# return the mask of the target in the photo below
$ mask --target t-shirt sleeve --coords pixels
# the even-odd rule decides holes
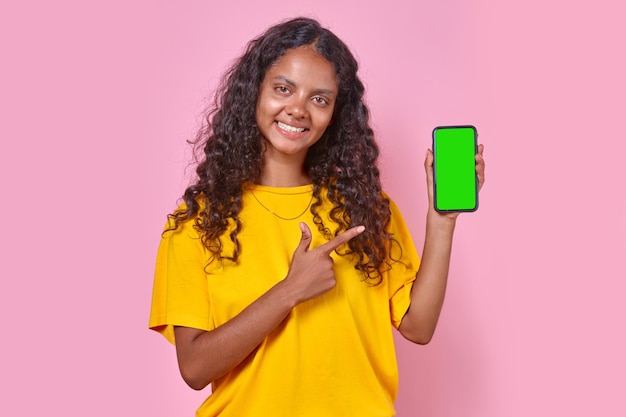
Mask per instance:
[[[181,224],[174,230],[169,230],[170,221],[161,239],[157,254],[151,308],[149,322],[149,328],[163,334],[171,343],[175,343],[174,332],[174,326],[183,326],[206,330],[212,330],[210,315],[210,302],[207,286],[206,271],[208,256],[199,236],[193,225],[193,219]]]
[[[387,272],[389,283],[389,302],[392,324],[397,329],[410,305],[410,295],[413,283],[420,264],[420,259],[412,239],[411,235],[401,214],[394,202],[390,200],[391,218],[389,230],[395,240],[390,249],[391,269]]]

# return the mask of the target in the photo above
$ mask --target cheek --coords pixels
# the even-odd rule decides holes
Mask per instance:
[[[325,111],[317,116],[317,124],[321,126],[326,127],[332,124],[333,116],[333,112],[331,111]]]
[[[262,119],[267,122],[266,118],[271,118],[273,119],[280,110],[280,106],[277,105],[277,103],[267,99],[257,104],[256,115],[258,123]]]

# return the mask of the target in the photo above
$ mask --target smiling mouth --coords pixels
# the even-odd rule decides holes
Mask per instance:
[[[277,121],[277,124],[279,128],[288,132],[299,133],[301,133],[305,131],[307,129],[303,128],[299,128],[288,125],[279,121]]]

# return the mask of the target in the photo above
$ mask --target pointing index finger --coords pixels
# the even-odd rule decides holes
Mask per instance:
[[[365,226],[356,226],[345,231],[319,247],[319,249],[329,254],[336,249],[353,238],[360,234],[365,230]]]

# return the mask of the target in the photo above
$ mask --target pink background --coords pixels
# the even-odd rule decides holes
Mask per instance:
[[[423,348],[398,339],[401,385],[397,406],[399,416],[463,417],[572,416],[626,416],[625,306],[626,194],[624,161],[626,105],[624,7],[620,1],[404,1],[364,2],[329,0],[303,2],[230,0],[221,2],[78,2],[4,2],[0,9],[0,112],[2,220],[0,313],[3,321],[0,363],[0,416],[191,416],[206,393],[190,391],[178,375],[174,350],[162,337],[147,330],[154,258],[162,224],[188,181],[186,141],[198,125],[200,110],[219,76],[252,36],[279,20],[301,14],[317,17],[347,42],[359,59],[381,148],[384,186],[401,208],[420,248],[426,206],[422,160],[435,124],[475,123],[486,146],[487,178],[479,212],[459,218],[447,301],[434,342]]]

